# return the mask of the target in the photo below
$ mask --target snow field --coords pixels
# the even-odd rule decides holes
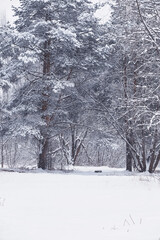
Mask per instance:
[[[81,240],[135,240],[160,240],[160,213],[159,209],[160,203],[160,183],[156,178],[144,175],[134,176],[112,176],[84,174],[84,170],[82,175],[78,173],[71,174],[27,173],[14,173],[0,172],[0,240]]]

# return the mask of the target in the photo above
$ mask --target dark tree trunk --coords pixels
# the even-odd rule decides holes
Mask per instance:
[[[156,159],[156,150],[157,138],[157,134],[158,132],[156,128],[154,138],[152,151],[151,155],[149,168],[149,172],[152,173],[154,172],[154,166]]]
[[[71,126],[71,136],[72,144],[71,155],[73,164],[74,164],[75,156],[76,147],[75,138],[75,126]]]
[[[132,172],[132,155],[130,147],[130,143],[127,141],[130,139],[127,139],[126,148],[126,170]]]
[[[131,172],[132,170],[132,154],[130,146],[131,142],[129,128],[129,122],[128,120],[129,116],[126,116],[125,123],[126,121],[126,141],[127,139],[126,144],[126,170]],[[123,74],[124,74],[123,79],[124,96],[126,107],[126,112],[128,108],[128,102],[127,87],[128,87],[127,80],[127,58],[126,55],[124,59]]]
[[[48,169],[49,160],[48,157],[49,159],[48,153],[49,147],[49,143],[48,139],[46,139],[42,147],[41,154],[40,152],[39,157],[38,168],[41,168],[45,170],[46,169]]]
[[[153,167],[153,173],[155,171],[160,161],[160,151],[159,151],[157,156],[156,159],[156,160]]]
[[[142,129],[142,159],[143,171],[145,172],[147,167],[146,164],[146,147],[145,136],[143,126]]]
[[[45,121],[46,125],[46,129],[45,129],[41,132],[45,132],[42,135],[45,140],[44,141],[41,152],[39,155],[39,157],[38,168],[47,169],[49,169],[51,164],[49,153],[49,140],[47,136],[46,138],[46,134],[48,137],[49,131],[50,116],[49,115],[45,113],[48,109],[49,99],[50,95],[49,94],[49,88],[45,86],[44,91],[42,94],[42,112],[44,112],[43,117],[43,118]],[[50,51],[51,39],[47,39],[44,44],[44,53],[43,66],[43,70],[44,82],[50,74],[51,69],[51,64],[50,60],[51,56],[50,55]],[[48,15],[46,15],[46,21],[50,20]]]
[[[2,143],[1,150],[1,168],[5,167],[4,166],[4,148],[3,135],[2,138],[1,145]]]
[[[50,50],[51,40],[49,39],[45,41],[44,46],[44,51],[45,49],[44,56],[43,71],[43,75],[47,75],[50,74],[50,69],[51,65],[50,60]]]

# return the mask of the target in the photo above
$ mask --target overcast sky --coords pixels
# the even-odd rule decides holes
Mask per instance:
[[[6,13],[7,21],[8,21],[12,22],[13,20],[13,13],[11,7],[13,5],[18,6],[19,2],[19,0],[0,0],[0,12],[5,11],[6,11]]]
[[[6,11],[7,22],[8,21],[13,22],[13,18],[12,16],[13,14],[11,8],[12,5],[17,6],[18,6],[19,0],[0,0],[0,12],[5,11]],[[103,9],[98,11],[97,16],[99,16],[103,19],[107,19],[109,18],[110,10],[108,6],[106,5]],[[97,2],[106,2],[110,0],[91,0],[96,3]]]

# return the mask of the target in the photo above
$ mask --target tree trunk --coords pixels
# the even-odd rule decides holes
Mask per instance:
[[[1,145],[2,143],[1,150],[1,168],[5,167],[4,166],[4,148],[3,135],[2,138]]]
[[[79,155],[81,149],[84,141],[87,135],[88,131],[87,129],[86,132],[84,134],[83,138],[80,140],[79,145],[77,144],[79,146],[76,146],[75,151],[75,155],[73,164],[75,167],[77,160],[77,159]]]
[[[44,91],[42,94],[42,112],[44,112],[43,117],[43,120],[44,118],[46,124],[46,128],[41,132],[45,132],[42,135],[45,140],[44,141],[41,152],[39,155],[39,157],[38,168],[47,169],[49,169],[50,165],[51,165],[49,159],[49,141],[48,137],[45,137],[46,135],[48,136],[49,128],[50,116],[47,114],[44,113],[48,110],[49,97],[49,88],[45,86]],[[43,66],[43,70],[44,82],[50,74],[51,68],[50,70],[51,65],[50,60],[50,51],[51,39],[47,39],[44,44],[44,53]],[[49,20],[49,16],[46,16],[46,21],[48,21]]]
[[[142,159],[143,171],[145,172],[147,167],[146,166],[146,144],[145,139],[144,130],[142,127]]]
[[[71,126],[71,139],[72,143],[70,144],[72,145],[71,148],[71,157],[72,159],[71,160],[74,165],[75,153],[76,149],[75,136],[75,126]]]
[[[152,151],[151,155],[149,168],[149,172],[152,173],[154,172],[154,165],[156,160],[156,156],[155,153],[156,155],[156,150],[157,138],[157,134],[158,132],[156,128],[154,138]]]
[[[41,154],[40,152],[39,157],[38,168],[42,168],[44,170],[48,168],[49,161],[48,157],[49,158],[48,154],[49,146],[49,141],[47,137],[42,147]]]
[[[51,65],[50,60],[50,50],[51,40],[49,39],[45,41],[44,46],[44,51],[45,49],[44,56],[43,71],[43,75],[47,75],[50,74],[50,69]]]
[[[127,115],[125,120],[126,126],[126,141],[127,139],[126,144],[126,170],[131,172],[132,170],[132,155],[130,147],[131,142],[129,128],[129,122],[128,120],[129,116]],[[127,90],[128,86],[127,81],[127,58],[125,55],[124,59],[123,74],[123,82],[124,98],[126,106],[126,113],[128,109],[128,99]]]
[[[157,156],[156,159],[156,160],[153,167],[153,173],[155,171],[160,161],[160,151],[159,151]]]
[[[132,172],[132,155],[130,147],[130,140],[131,139],[127,138],[126,147],[126,170]]]

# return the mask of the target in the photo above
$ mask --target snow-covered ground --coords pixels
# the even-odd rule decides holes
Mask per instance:
[[[103,168],[103,172],[98,174],[94,173],[95,168],[77,168],[74,172],[66,173],[52,173],[40,172],[16,173],[0,172],[0,240],[160,240],[160,181],[158,175],[151,176],[148,174],[137,174],[131,175],[122,170]]]

